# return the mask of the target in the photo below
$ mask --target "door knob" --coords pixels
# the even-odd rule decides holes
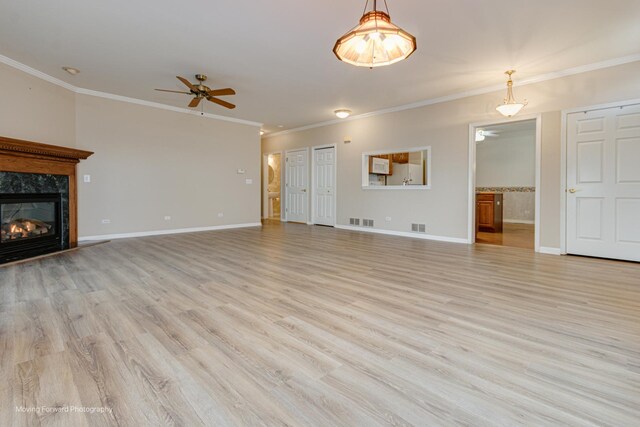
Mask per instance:
[[[572,194],[576,193],[578,190],[574,188],[570,188],[569,190],[568,188],[568,192]]]

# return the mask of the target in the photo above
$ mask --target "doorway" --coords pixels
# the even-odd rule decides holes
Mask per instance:
[[[470,220],[470,229],[473,234],[469,240],[478,243],[539,250],[538,220],[539,216],[539,151],[540,147],[539,118],[530,118],[516,121],[510,121],[477,125],[471,126],[473,147],[470,151],[471,175],[470,201],[472,205],[473,216]]]
[[[564,202],[566,218],[566,252],[570,254],[634,261],[640,261],[640,167],[640,106],[637,102],[605,107],[594,107],[566,113],[566,189]]]
[[[336,145],[323,146],[313,147],[312,180],[312,222],[317,225],[335,226],[336,218]]]
[[[282,180],[282,152],[273,152],[265,155],[264,173],[263,182],[263,218],[273,220],[281,220]]]
[[[284,216],[286,221],[304,223],[308,223],[308,170],[309,152],[307,148],[304,149],[285,151],[285,214]]]

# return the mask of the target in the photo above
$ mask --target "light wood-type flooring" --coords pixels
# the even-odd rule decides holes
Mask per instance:
[[[255,228],[121,240],[0,269],[0,426],[68,426],[254,426],[431,426],[446,425],[493,426],[640,426],[640,264],[535,254],[531,250],[485,245],[460,245],[294,224],[275,224]],[[112,412],[90,414],[64,411],[76,407],[108,407]],[[40,412],[16,412],[16,408],[50,408]]]
[[[499,233],[484,232],[478,231],[476,238],[476,242],[481,243],[514,247],[534,249],[535,243],[535,226],[530,224],[503,223],[503,232]]]

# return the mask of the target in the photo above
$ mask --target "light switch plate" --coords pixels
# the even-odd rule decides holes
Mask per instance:
[[[246,170],[244,169],[239,168],[238,170],[237,168],[237,174],[245,174],[246,172]]]

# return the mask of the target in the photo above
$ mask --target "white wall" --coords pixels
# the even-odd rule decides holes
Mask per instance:
[[[77,95],[77,137],[79,147],[96,152],[93,156],[79,165],[78,175],[91,174],[91,184],[79,182],[79,233],[80,237],[173,229],[255,223],[260,223],[260,156],[259,129],[255,127],[84,95]],[[254,184],[246,185],[245,179],[252,179]],[[238,174],[236,169],[244,169],[246,174]],[[109,219],[111,224],[102,224],[103,219]],[[164,216],[170,216],[172,220],[166,221]]]
[[[337,224],[347,225],[350,217],[373,218],[377,228],[399,231],[408,231],[412,222],[426,223],[428,234],[466,240],[468,223],[468,155],[469,123],[503,119],[494,109],[504,96],[504,92],[500,91],[419,108],[342,122],[334,125],[263,138],[263,151],[272,151],[332,143],[338,143],[338,189]],[[541,246],[558,248],[560,244],[560,110],[570,108],[630,99],[640,98],[640,62],[628,64],[524,86],[515,86],[516,97],[529,99],[529,104],[522,114],[542,114],[541,203]],[[361,155],[364,151],[401,148],[402,147],[432,145],[432,190],[362,190],[361,185]],[[343,144],[344,136],[349,136],[352,142]],[[393,218],[389,223],[384,220],[386,216]]]
[[[508,134],[495,137],[488,137],[483,141],[476,144],[476,187],[535,187],[535,122],[532,131],[513,134]]]
[[[13,138],[95,151],[94,155],[78,165],[79,221],[79,237],[201,227],[222,226],[260,222],[260,140],[258,127],[79,94],[0,63],[0,135]],[[82,174],[91,174],[92,181],[89,185],[82,182]],[[246,174],[236,174],[238,168],[245,169]],[[111,224],[102,224],[103,219],[111,219]],[[254,184],[246,185],[245,179],[252,179]],[[171,221],[165,221],[163,216],[171,216]]]
[[[75,93],[35,77],[0,62],[0,136],[70,147],[75,147]]]

